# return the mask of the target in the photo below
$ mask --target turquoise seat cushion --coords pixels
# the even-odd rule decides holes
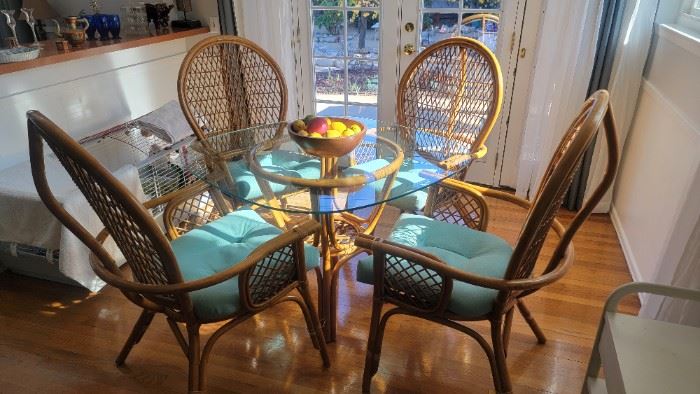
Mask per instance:
[[[186,233],[171,242],[184,281],[190,281],[207,277],[223,271],[241,262],[257,247],[281,234],[281,230],[266,222],[256,213],[249,209],[241,209]],[[231,315],[240,309],[240,298],[237,276],[218,284],[190,293],[196,315],[204,321],[214,321]],[[304,251],[307,270],[319,266],[319,250],[310,245],[305,245]]]
[[[298,153],[281,150],[274,150],[259,157],[259,164],[267,171],[293,177],[297,177],[311,179],[318,179],[320,176],[320,160]],[[229,171],[235,183],[237,196],[246,200],[256,200],[263,197],[262,193],[255,176],[250,170],[245,160],[231,161],[228,165]],[[273,192],[277,194],[290,190],[290,185],[268,182]]]
[[[405,212],[416,212],[422,210],[425,206],[427,199],[428,193],[426,188],[415,190],[418,187],[427,185],[431,182],[419,175],[423,168],[411,168],[409,164],[405,164],[400,169],[392,186],[390,194],[391,201],[386,202],[390,205],[400,209]],[[355,175],[367,174],[389,165],[389,161],[382,159],[376,159],[347,168],[343,173]],[[376,195],[380,195],[385,183],[385,179],[381,179],[371,183]]]
[[[439,221],[423,216],[408,214],[402,214],[388,238],[392,241],[418,249],[434,255],[450,266],[465,271],[488,277],[503,278],[505,274],[513,249],[502,239],[494,235],[474,230],[463,226]],[[453,288],[448,309],[452,312],[465,317],[474,317],[481,316],[490,312],[498,292],[497,290],[485,288],[454,280]],[[359,260],[357,272],[359,282],[373,284],[373,257],[369,256]]]

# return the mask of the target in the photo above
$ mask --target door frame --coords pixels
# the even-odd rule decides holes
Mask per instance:
[[[505,82],[503,106],[495,127],[486,143],[491,146],[487,156],[476,163],[488,163],[488,167],[473,166],[470,170],[471,180],[494,186],[514,186],[517,173],[519,146],[523,126],[512,129],[513,125],[510,121],[513,113],[511,106],[516,106],[518,110],[527,106],[527,94],[520,91],[529,91],[532,63],[532,50],[525,48],[525,58],[521,59],[519,54],[522,49],[530,46],[530,41],[524,39],[523,33],[531,34],[529,29],[526,33],[524,28],[532,23],[527,18],[526,5],[533,3],[540,3],[545,0],[503,0],[496,55],[499,59]],[[399,31],[408,21],[417,24],[414,32],[401,35],[401,41],[397,48],[399,60],[399,75],[417,55],[418,51],[411,56],[400,53],[404,44],[413,44],[416,48],[420,48],[420,34],[421,0],[403,0]],[[514,173],[513,182],[502,180],[504,167],[509,175]],[[535,4],[535,8],[540,8],[542,4]],[[513,97],[523,97],[519,100],[514,100]],[[507,149],[511,144],[513,148]],[[398,78],[395,85],[398,86]]]
[[[291,0],[292,9],[293,43],[295,58],[295,80],[287,82],[294,87],[299,117],[315,113],[314,96],[314,74],[313,64],[313,57],[311,41],[312,37],[312,21],[310,0]],[[392,99],[382,103],[378,102],[378,121],[390,123],[396,120],[396,108],[395,104],[396,90],[398,86],[399,70],[396,60],[398,54],[396,49],[399,45],[388,45],[383,35],[379,37],[379,57],[380,71],[385,68],[394,71],[388,75],[379,75],[378,97],[392,97]],[[379,21],[381,28],[396,32],[397,40],[400,18],[390,17],[384,15],[401,15],[401,0],[382,0],[379,9]],[[394,78],[397,82],[395,87],[390,83]],[[388,62],[388,65],[381,62]]]
[[[490,180],[491,185],[514,188],[517,182],[522,133],[528,113],[528,104],[541,23],[547,0],[503,0],[513,9],[506,12],[505,7],[501,15],[506,17],[502,24],[514,26],[518,17],[522,22],[505,34],[498,35],[499,48],[504,43],[510,47],[506,61],[501,62],[502,73],[512,73],[514,77],[504,87],[504,105],[497,124],[499,129],[488,138],[496,138],[496,147],[490,154],[495,155],[493,174]],[[382,31],[379,56],[380,72],[378,91],[378,122],[396,122],[396,97],[403,63],[408,64],[413,57],[405,56],[401,53],[402,46],[409,41],[401,33],[405,22],[418,20],[419,8],[407,9],[406,4],[415,5],[421,0],[382,0],[380,7],[380,24]],[[311,12],[309,0],[291,0],[293,35],[292,45],[295,56],[294,81],[287,81],[296,98],[297,116],[315,113],[314,101],[313,68],[302,66],[314,64],[311,50]],[[420,29],[417,25],[413,43],[418,46],[420,39]],[[524,48],[525,57],[518,56]]]
[[[508,116],[501,117],[503,131],[503,143],[498,142],[501,148],[498,153],[501,158],[496,169],[497,181],[496,185],[516,189],[523,132],[528,114],[529,100],[532,87],[532,82],[535,66],[535,61],[543,18],[547,0],[526,0],[522,25],[515,52],[519,54],[522,49],[526,51],[524,57],[516,56],[516,72],[509,94],[503,99],[510,103]]]

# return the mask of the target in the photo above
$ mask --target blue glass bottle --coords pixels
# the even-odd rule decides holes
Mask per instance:
[[[88,20],[89,26],[87,30],[86,29],[87,40],[91,41],[96,39],[95,35],[97,30],[97,16],[96,14],[94,15],[85,15],[84,17]]]
[[[96,28],[100,36],[100,40],[104,41],[109,39],[109,20],[108,15],[104,14],[95,14],[96,24]]]
[[[119,35],[121,27],[119,15],[109,15],[108,21],[108,25],[109,31],[112,37],[112,39],[120,39]]]

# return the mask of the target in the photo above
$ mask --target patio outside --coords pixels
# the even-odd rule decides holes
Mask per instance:
[[[346,116],[377,119],[377,102],[379,79],[380,20],[377,0],[348,0],[347,7],[337,8],[341,3],[337,0],[312,0],[314,89],[317,114],[324,116]],[[491,50],[495,50],[498,28],[498,14],[501,0],[465,0],[462,9],[470,12],[459,13],[460,8],[455,8],[454,13],[441,11],[460,6],[456,0],[426,0],[424,6],[429,11],[428,7],[439,8],[441,12],[423,12],[420,39],[420,49],[447,38],[461,36],[474,38],[485,43]],[[481,9],[489,13],[481,13]]]

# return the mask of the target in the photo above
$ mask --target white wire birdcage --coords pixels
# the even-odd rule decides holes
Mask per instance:
[[[204,159],[202,154],[190,148],[191,143],[196,139],[191,136],[174,143],[169,136],[161,130],[138,121],[132,121],[81,140],[81,144],[111,171],[115,171],[125,165],[133,165],[137,167],[141,184],[145,195],[149,199],[156,198],[178,190],[191,183],[204,177],[207,171]],[[162,207],[157,207],[152,212],[156,214],[162,211]]]

